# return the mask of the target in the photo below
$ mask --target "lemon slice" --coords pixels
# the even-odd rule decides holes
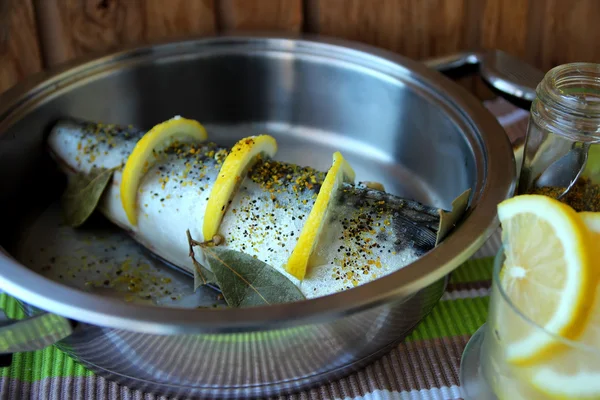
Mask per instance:
[[[303,227],[298,240],[288,260],[286,267],[286,271],[301,281],[306,273],[309,259],[315,247],[318,238],[323,226],[327,210],[336,191],[343,182],[353,183],[355,178],[355,173],[339,151],[333,154],[333,163],[326,176],[320,189],[312,209]]]
[[[572,208],[549,197],[538,195],[522,195],[502,202],[498,207],[498,213],[502,228],[502,240],[505,247],[506,260],[499,282],[517,309],[547,331],[574,340],[582,333],[589,316],[589,299],[593,294],[595,287],[592,259],[592,240],[588,230],[579,216]],[[540,360],[549,354],[558,344],[551,336],[542,333],[506,307],[499,307],[498,329],[506,340],[506,353],[507,361],[514,364],[527,364]]]
[[[533,386],[550,398],[563,399],[600,399],[600,286],[597,285],[589,319],[585,325],[583,332],[576,342],[582,346],[564,346],[550,359],[534,367],[529,375]],[[600,242],[600,213],[584,212],[578,213],[589,230],[592,237],[596,244]]]
[[[530,368],[531,372],[523,375],[530,376],[531,385],[548,398],[565,400],[600,399],[600,293],[597,292],[592,308],[592,314],[585,330],[577,342],[582,344],[578,347],[564,345],[551,359]]]
[[[194,120],[178,117],[176,117],[159,124],[155,126],[150,130],[139,140],[128,158],[122,173],[122,178],[120,188],[120,194],[122,205],[129,221],[133,226],[137,226],[137,209],[136,205],[137,199],[137,191],[141,180],[148,168],[155,160],[153,153],[167,147],[175,141],[196,141],[201,142],[207,140],[207,134],[205,128],[198,122]]]
[[[275,139],[268,135],[260,135],[258,136],[251,136],[238,141],[233,147],[225,159],[222,165],[218,176],[213,185],[205,211],[203,225],[203,234],[204,240],[211,240],[218,232],[219,226],[230,201],[236,189],[252,163],[255,161],[257,156],[262,154],[268,157],[273,157],[277,150],[277,144]]]

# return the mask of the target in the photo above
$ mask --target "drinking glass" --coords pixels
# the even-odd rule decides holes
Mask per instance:
[[[494,260],[493,274],[488,317],[486,323],[474,334],[464,350],[461,362],[460,379],[464,400],[493,400],[497,399],[522,400],[540,400],[564,398],[594,399],[599,397],[592,395],[600,393],[600,348],[584,344],[590,335],[599,334],[594,330],[586,331],[578,341],[569,340],[553,334],[535,323],[519,311],[511,301],[501,284],[500,275],[504,267],[505,251],[501,248]],[[509,360],[516,339],[516,332],[525,332],[535,336],[536,341],[542,341],[548,344],[548,351],[538,359],[525,364],[516,364]],[[581,378],[583,373],[591,374],[583,382]],[[571,396],[575,390],[579,391],[576,397]],[[597,379],[588,379],[595,374]]]

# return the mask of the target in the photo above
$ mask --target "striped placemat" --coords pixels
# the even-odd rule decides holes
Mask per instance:
[[[454,271],[447,289],[439,303],[406,340],[380,359],[358,372],[337,381],[280,399],[367,399],[453,400],[461,398],[458,376],[461,354],[470,337],[486,320],[493,257],[499,247],[499,238],[496,233],[472,259]],[[131,390],[97,376],[80,365],[56,348],[50,347],[40,351],[15,354],[10,367],[0,369],[0,399],[38,399],[167,400],[166,397]],[[485,104],[498,118],[513,140],[524,135],[528,113],[511,106],[501,99]],[[0,297],[0,306],[10,318],[21,318],[22,313],[14,299],[2,293]]]

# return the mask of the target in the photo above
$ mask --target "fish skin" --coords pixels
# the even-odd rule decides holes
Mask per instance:
[[[307,298],[322,296],[363,284],[386,275],[410,263],[434,247],[439,220],[438,209],[380,191],[344,184],[326,215],[327,221],[315,249],[311,267],[302,282],[285,272],[285,265],[313,205],[325,173],[306,167],[270,160],[259,160],[249,171],[232,200],[221,222],[219,233],[225,240],[224,246],[253,255],[280,271],[296,284]],[[139,224],[134,227],[128,221],[120,199],[121,168],[114,173],[113,180],[100,201],[98,209],[111,221],[128,232],[135,240],[168,262],[189,271],[194,268],[188,253],[186,230],[198,241],[206,240],[202,236],[203,214],[213,184],[228,150],[210,142],[183,145],[160,153],[156,163],[150,167],[141,182],[138,196]],[[135,128],[100,124],[72,119],[63,119],[54,124],[47,141],[50,153],[65,174],[88,173],[93,167],[112,168],[124,165],[135,145],[145,132]]]

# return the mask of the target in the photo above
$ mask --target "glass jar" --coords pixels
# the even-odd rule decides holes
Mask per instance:
[[[578,211],[600,211],[600,87],[600,64],[586,63],[571,63],[552,68],[536,88],[536,98],[532,103],[524,150],[523,159],[517,190],[517,194],[543,194],[560,200],[568,204]]]

